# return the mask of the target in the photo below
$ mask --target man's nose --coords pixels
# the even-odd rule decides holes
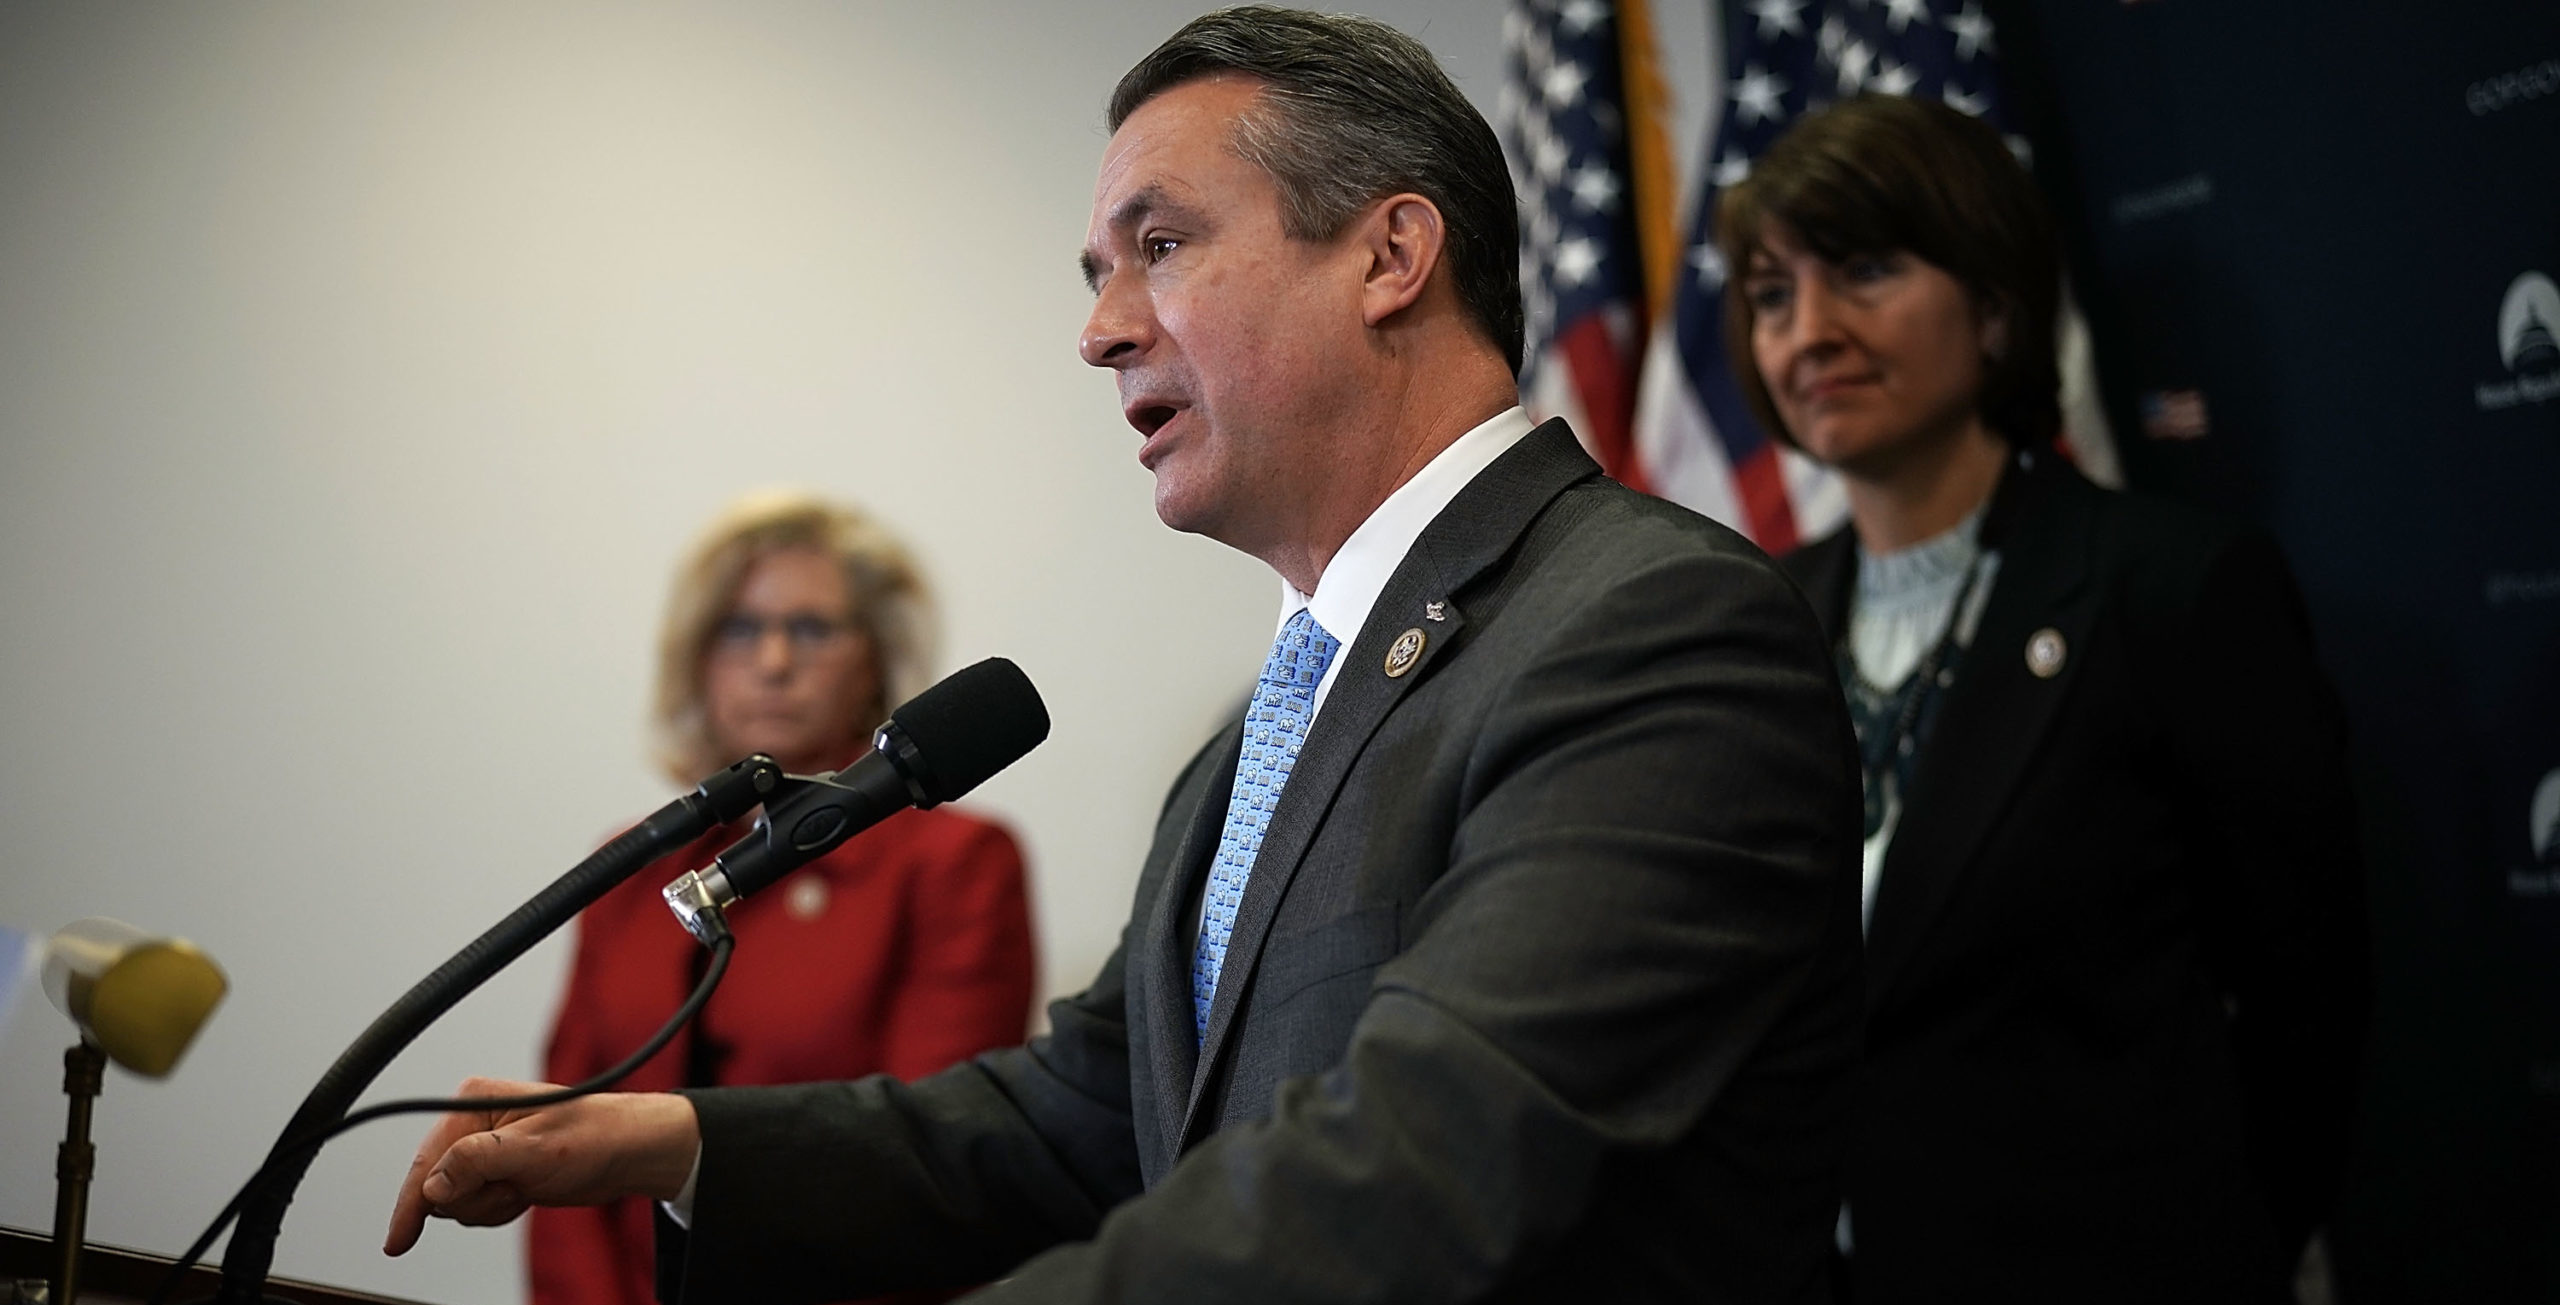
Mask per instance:
[[[1142,296],[1133,289],[1122,289],[1116,281],[1106,281],[1098,292],[1079,342],[1079,353],[1083,361],[1096,367],[1118,367],[1141,356],[1153,342],[1153,321]]]

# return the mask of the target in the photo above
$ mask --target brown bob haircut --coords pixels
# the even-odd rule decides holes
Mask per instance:
[[[1773,225],[1827,262],[1904,251],[1945,271],[1971,291],[1979,312],[2004,317],[2006,348],[1987,361],[1978,407],[1985,424],[2016,447],[2038,446],[2055,438],[2061,427],[2054,329],[2060,290],[2059,252],[2050,217],[2032,180],[1993,128],[1941,102],[1865,94],[1808,114],[1776,141],[1741,182],[1723,192],[1716,214],[1717,241],[1730,278],[1724,298],[1725,342],[1730,363],[1764,431],[1794,445],[1755,366],[1752,347],[1753,309],[1740,286]]]

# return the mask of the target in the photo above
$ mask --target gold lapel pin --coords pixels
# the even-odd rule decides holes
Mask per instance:
[[[1425,644],[1426,636],[1420,628],[1409,628],[1396,639],[1386,654],[1383,669],[1388,678],[1400,678],[1415,665]]]
[[[2054,627],[2045,627],[2035,632],[2028,640],[2025,651],[2026,664],[2032,674],[2041,679],[2050,679],[2061,672],[2067,657],[2067,644],[2062,634]]]

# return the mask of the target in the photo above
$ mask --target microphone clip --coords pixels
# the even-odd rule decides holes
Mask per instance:
[[[719,873],[717,865],[700,870],[687,871],[662,889],[662,895],[670,910],[693,936],[706,947],[713,945],[717,938],[728,931],[725,919],[725,903],[706,878],[706,874],[716,877]]]
[[[708,866],[681,875],[661,889],[664,900],[685,928],[707,947],[724,928],[727,907],[907,806],[917,805],[918,780],[898,767],[898,744],[911,756],[914,748],[894,726],[884,726],[879,736],[883,746],[874,757],[833,773],[814,776],[778,775],[764,797],[763,812],[750,833]]]

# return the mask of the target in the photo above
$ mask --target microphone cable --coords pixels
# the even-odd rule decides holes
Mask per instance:
[[[365,1123],[398,1114],[531,1109],[547,1107],[606,1090],[624,1079],[664,1048],[700,1012],[725,975],[736,943],[720,911],[710,910],[701,914],[713,935],[708,941],[711,954],[703,976],[686,1000],[646,1043],[619,1063],[580,1083],[549,1092],[511,1097],[398,1099],[355,1110],[326,1128],[307,1131],[283,1141],[242,1186],[207,1229],[171,1267],[147,1305],[166,1305],[185,1277],[237,1217],[246,1200],[280,1167],[313,1153],[330,1140]]]

